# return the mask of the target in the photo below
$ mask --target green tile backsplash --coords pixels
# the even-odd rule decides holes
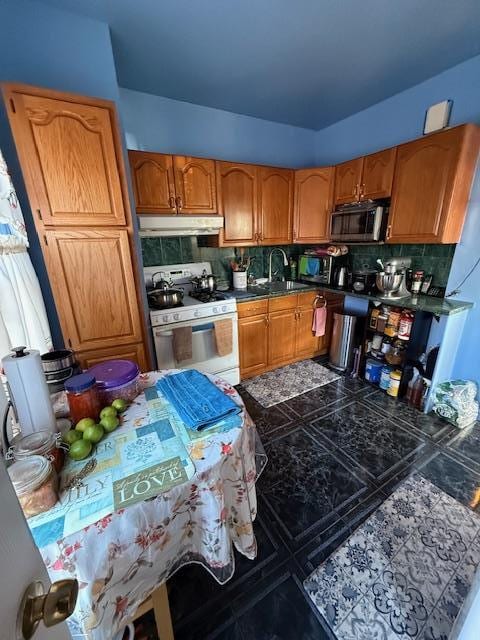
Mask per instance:
[[[377,267],[376,258],[386,259],[393,256],[412,256],[412,269],[423,269],[427,274],[432,272],[434,285],[446,286],[455,248],[455,245],[435,245],[425,244],[394,245],[349,245],[348,261],[355,271],[365,265],[369,267]],[[141,238],[144,266],[151,266],[204,261],[212,263],[212,271],[218,278],[231,281],[230,261],[235,257],[237,249],[231,248],[198,247],[196,237]],[[254,259],[250,271],[257,277],[268,276],[268,257],[273,247],[251,247],[245,249],[245,253]],[[297,256],[307,247],[299,245],[281,246],[289,256]],[[273,260],[273,270],[282,273],[283,263],[280,253],[275,253]]]

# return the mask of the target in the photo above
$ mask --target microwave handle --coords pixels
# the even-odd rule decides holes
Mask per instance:
[[[378,241],[380,238],[380,234],[382,226],[382,221],[385,209],[384,207],[378,205],[375,212],[375,216],[373,234],[373,240]]]

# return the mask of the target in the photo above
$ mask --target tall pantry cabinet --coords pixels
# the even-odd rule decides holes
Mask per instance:
[[[114,104],[108,101],[69,94],[24,85],[4,84],[2,88],[7,111],[22,169],[33,215],[55,300],[65,344],[74,349],[82,367],[102,359],[127,357],[136,360],[143,371],[149,367],[146,331],[136,280],[139,276],[135,264],[132,222],[121,143]]]

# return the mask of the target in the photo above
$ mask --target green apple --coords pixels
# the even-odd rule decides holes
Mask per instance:
[[[63,437],[63,440],[66,444],[71,445],[76,441],[82,439],[82,434],[79,430],[73,429],[65,433]]]
[[[105,417],[116,417],[117,415],[117,410],[112,406],[107,406],[102,409],[100,413],[100,419],[102,419]]]
[[[91,453],[92,449],[92,443],[88,440],[82,438],[82,439],[74,442],[70,447],[69,452],[69,456],[74,460],[82,460],[87,457]]]
[[[83,433],[87,427],[95,425],[95,421],[91,418],[83,418],[76,424],[75,429]]]
[[[86,428],[83,434],[83,439],[91,442],[92,443],[98,443],[102,438],[104,434],[104,427],[100,424],[95,424]]]
[[[121,413],[125,411],[128,406],[128,404],[125,399],[119,398],[118,399],[114,399],[111,406],[115,408],[117,412]]]
[[[114,416],[106,416],[101,419],[100,423],[106,432],[111,432],[115,430],[119,425],[119,421],[118,417]]]

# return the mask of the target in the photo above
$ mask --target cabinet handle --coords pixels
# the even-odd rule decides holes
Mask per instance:
[[[175,202],[175,198],[172,194],[169,198],[169,206],[171,209],[175,209],[176,207]]]
[[[183,207],[183,200],[181,196],[177,196],[176,198],[176,202],[178,210],[181,210]]]
[[[356,196],[358,195],[358,191],[359,185],[357,184],[356,183],[353,189],[353,195]]]
[[[363,198],[365,195],[365,183],[364,183],[360,185],[360,198]]]
[[[36,209],[36,211],[37,215],[40,220],[43,220],[42,214],[40,209]]]
[[[390,223],[387,227],[386,236],[387,241],[390,238],[391,234],[391,227]]]
[[[266,327],[268,327],[270,323],[268,318],[266,317],[265,316],[264,322]]]
[[[295,241],[297,238],[297,233],[295,229],[293,229],[293,240]]]

